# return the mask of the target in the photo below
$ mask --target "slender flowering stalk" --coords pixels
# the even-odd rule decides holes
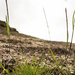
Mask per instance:
[[[74,11],[72,19],[72,35],[71,39],[70,50],[71,50],[72,43],[74,31],[74,25],[75,21],[74,17],[75,11]]]
[[[67,13],[67,9],[65,8],[66,19],[66,23],[67,33],[67,38],[66,47],[66,51],[68,47],[68,40],[69,36],[68,29],[68,20]],[[66,64],[67,66],[67,60],[65,50],[64,52],[65,56]],[[70,52],[69,51],[69,53],[70,53]]]
[[[68,47],[68,41],[69,37],[68,28],[68,20],[67,13],[67,9],[65,8],[66,19],[66,23],[67,31],[67,44],[66,42],[67,46],[66,44],[66,51]],[[70,54],[70,49],[69,52]],[[65,56],[66,58],[66,55]]]
[[[43,6],[43,10],[45,17],[47,26],[49,35],[49,40],[50,38],[50,33],[48,24],[46,16],[44,7]]]
[[[7,0],[5,0],[6,4],[7,14],[6,19],[7,31],[9,38],[9,53],[10,51],[10,36],[9,25],[9,16],[8,7]]]
[[[67,9],[65,8],[66,19],[66,23],[67,31],[67,47],[68,45],[68,39],[69,37],[68,34],[69,36],[68,31],[68,22],[67,13]]]
[[[9,17],[8,6],[7,0],[5,0],[6,2],[6,3],[7,15],[8,25],[9,23]]]

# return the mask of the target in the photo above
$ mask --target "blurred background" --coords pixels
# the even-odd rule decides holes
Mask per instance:
[[[9,15],[9,23],[10,27],[14,27],[15,28],[21,33],[37,37],[42,39],[56,41],[62,41],[66,42],[67,37],[66,33],[67,35],[66,28],[66,23],[65,8],[67,8],[68,21],[69,38],[69,42],[71,42],[72,30],[72,19],[73,13],[75,9],[75,0],[6,0],[8,1]],[[5,21],[6,11],[6,7],[5,0],[0,0],[0,20]],[[44,7],[48,23],[50,34],[50,39],[49,36],[48,30],[47,26],[43,10],[43,6]],[[73,43],[75,43],[75,34],[73,38]]]

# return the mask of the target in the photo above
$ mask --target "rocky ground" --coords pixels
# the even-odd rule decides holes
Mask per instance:
[[[49,53],[49,57],[47,58],[48,53],[50,49],[52,50],[55,56],[55,57],[57,60],[58,62],[60,59],[60,63],[63,67],[63,68],[67,70],[65,62],[65,56],[64,52],[66,53],[67,59],[67,64],[68,62],[67,66],[72,68],[70,68],[71,73],[75,72],[72,70],[73,65],[72,67],[73,64],[74,66],[74,54],[72,48],[71,49],[70,54],[69,51],[69,45],[67,51],[66,49],[66,44],[67,43],[63,42],[49,41],[40,39],[33,37],[25,35],[18,33],[18,31],[16,31],[13,27],[13,31],[12,28],[10,32],[11,32],[10,41],[10,47],[9,44],[9,38],[6,31],[6,28],[1,26],[0,29],[1,27],[0,32],[0,61],[2,61],[2,63],[4,66],[4,67],[8,68],[8,64],[10,66],[14,66],[14,62],[16,62],[11,58],[13,57],[18,63],[23,64],[24,62],[22,59],[21,51],[23,55],[23,58],[26,58],[25,61],[27,60],[28,63],[31,63],[34,57],[36,56],[36,63],[38,62],[41,56],[43,50],[44,48],[44,51],[43,58],[41,63],[45,66],[48,66],[49,67],[55,64],[56,64],[56,63],[53,58],[51,52]],[[1,73],[2,69],[0,66],[0,71]],[[74,46],[74,51],[75,49],[75,44],[73,44]],[[9,50],[9,46],[10,48],[10,53]],[[44,47],[45,44],[45,49]],[[46,59],[46,64],[45,62]],[[45,43],[46,41],[46,45]],[[2,29],[3,28],[5,29]],[[5,31],[2,31],[3,30]],[[69,44],[70,46],[70,43]]]

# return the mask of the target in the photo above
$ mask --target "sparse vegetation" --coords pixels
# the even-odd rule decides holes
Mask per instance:
[[[42,58],[43,54],[44,54],[44,50],[46,43],[45,41],[44,45],[40,60],[39,61],[38,63],[34,62],[36,61],[36,55],[35,57],[32,62],[33,63],[28,64],[28,63],[26,60],[24,64],[20,64],[16,62],[18,61],[15,60],[17,65],[14,67],[14,70],[13,68],[11,72],[9,69],[5,69],[5,68],[2,64],[2,62],[0,62],[0,64],[3,69],[0,70],[2,71],[0,75],[5,75],[4,71],[6,71],[7,75],[75,75],[75,62],[72,66],[74,67],[72,68],[71,69],[74,71],[73,74],[70,72],[70,68],[68,66],[66,66],[68,70],[64,70],[63,66],[61,65],[62,63],[60,65],[60,61],[57,61],[57,60],[54,55],[51,49],[51,47],[50,47],[47,58],[49,57],[49,53],[51,53],[54,60],[56,64],[53,65],[49,67],[45,66],[42,64],[41,65],[42,60],[41,62]],[[8,22],[9,24],[8,20],[9,21],[8,11],[7,0],[6,1],[7,13],[6,22],[8,35],[9,37],[9,48],[10,46],[10,34],[11,32],[9,30]],[[73,24],[73,32],[74,30],[74,16],[75,12],[74,10],[72,22]],[[67,32],[67,46],[68,44],[68,30]],[[6,27],[4,24],[0,24],[2,27]],[[22,60],[24,61],[23,54],[22,56]],[[75,60],[75,52],[74,54],[74,62]],[[48,29],[49,28],[48,23],[47,24]],[[45,62],[45,64],[47,60],[46,58]],[[46,14],[45,17],[46,19]],[[10,52],[10,47],[9,50]],[[47,22],[47,18],[46,21]],[[67,63],[65,64],[67,65]],[[73,37],[72,38],[73,40]],[[74,49],[73,50],[74,52]]]

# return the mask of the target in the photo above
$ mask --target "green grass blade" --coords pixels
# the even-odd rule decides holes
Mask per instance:
[[[9,27],[7,18],[6,16],[6,20],[7,30],[8,35],[10,38],[10,34]]]
[[[59,67],[59,64],[54,55],[51,49],[50,50],[54,60],[56,61],[57,67]]]
[[[3,69],[3,71],[4,71],[8,72],[6,73],[9,74],[9,71],[5,69],[3,65],[2,66],[2,61],[0,64]]]
[[[39,65],[41,62],[42,57],[44,52],[45,44],[46,46],[46,42],[45,40],[44,46],[40,59],[38,64],[37,65],[35,73],[35,75],[39,67]]]
[[[74,19],[75,11],[74,11],[72,19],[72,28],[74,31]]]

